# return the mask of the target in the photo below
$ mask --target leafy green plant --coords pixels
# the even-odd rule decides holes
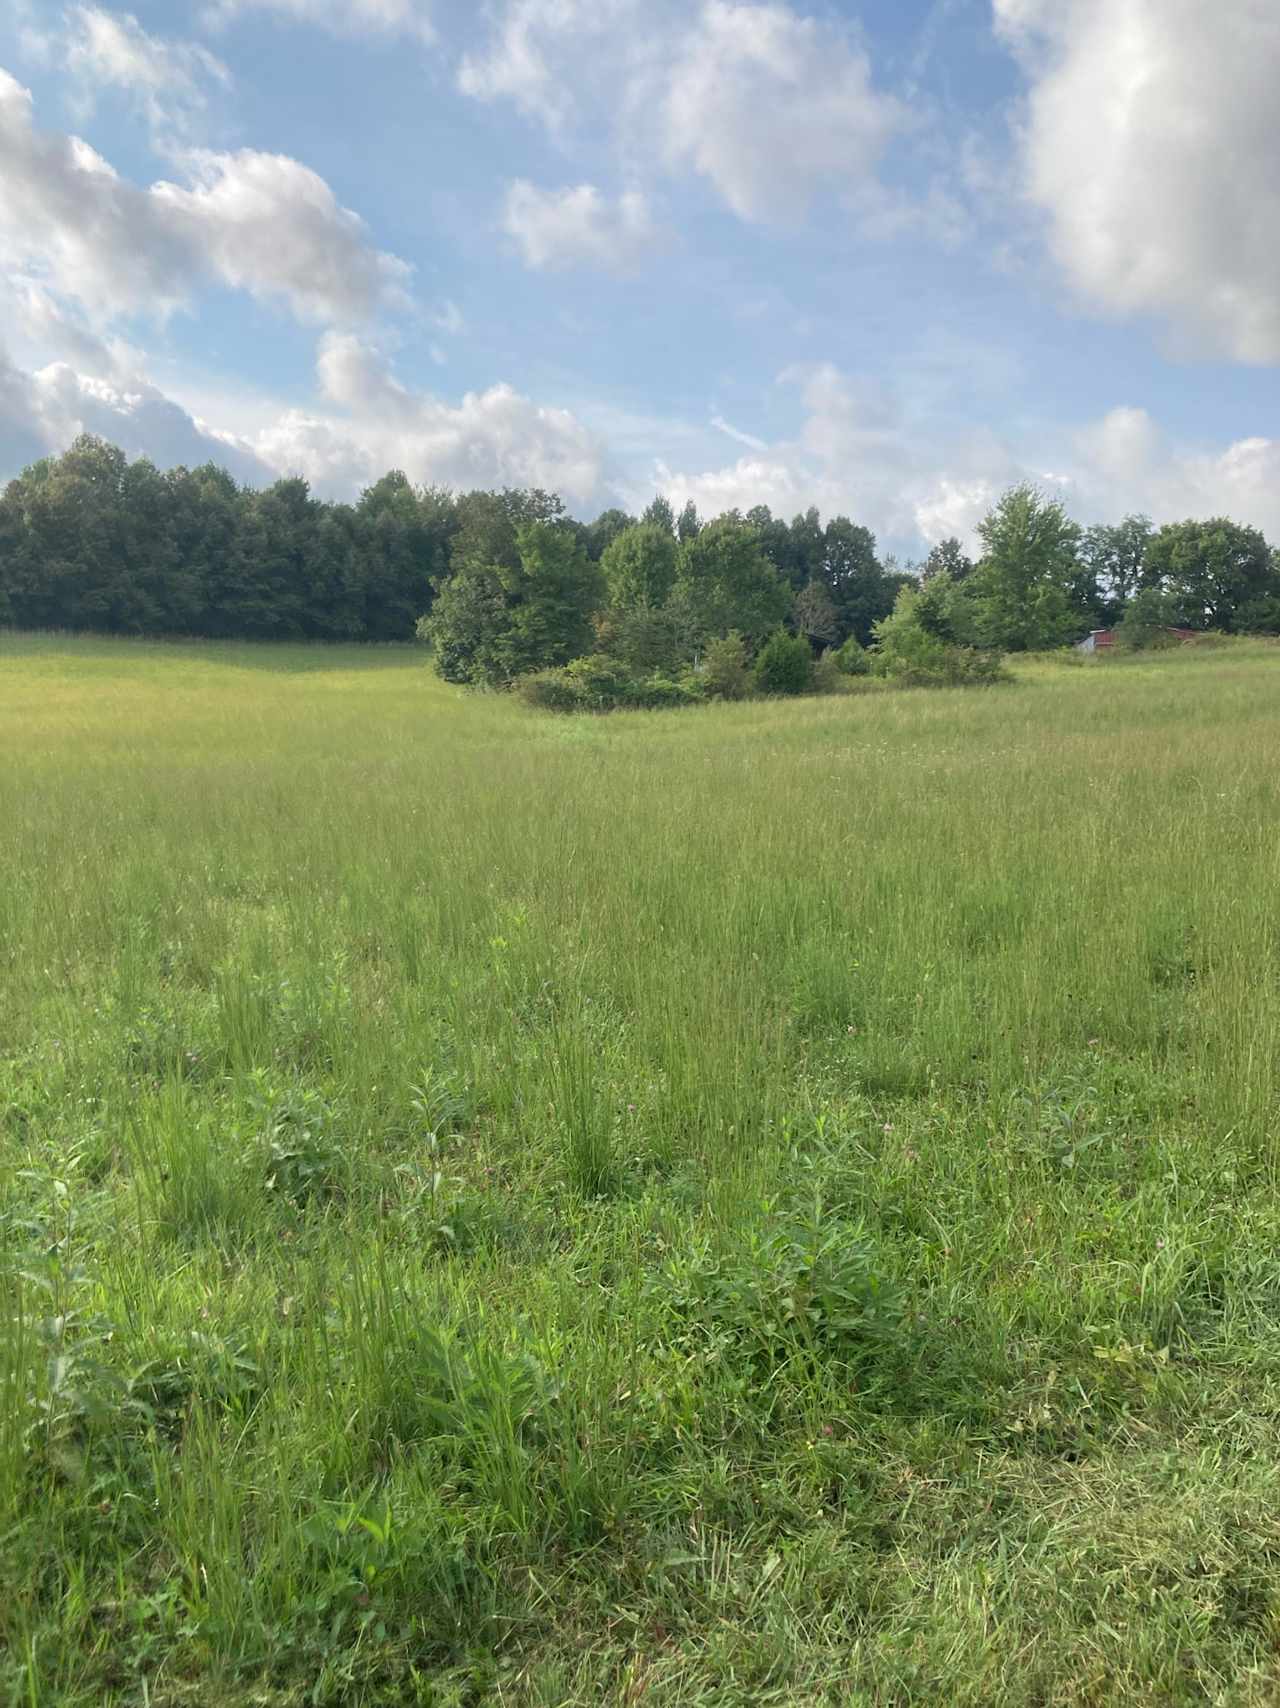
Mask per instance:
[[[803,1213],[789,1208],[770,1213],[734,1241],[700,1240],[689,1253],[674,1256],[657,1286],[659,1298],[682,1326],[680,1336],[688,1342],[727,1341],[755,1364],[767,1367],[797,1355],[859,1366],[903,1349],[906,1303],[865,1230],[838,1217],[825,1216],[819,1203]]]
[[[768,695],[792,696],[809,692],[813,687],[814,661],[812,649],[807,639],[779,629],[765,641],[755,660],[753,678],[757,692]]]

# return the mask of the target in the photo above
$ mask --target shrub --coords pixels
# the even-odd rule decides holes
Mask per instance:
[[[516,693],[524,703],[538,710],[557,712],[574,712],[582,709],[578,690],[564,669],[549,669],[521,677],[515,685]]]
[[[696,703],[705,697],[697,679],[674,680],[656,673],[638,680],[617,660],[604,655],[591,655],[573,661],[565,667],[537,672],[520,678],[515,685],[520,699],[539,710],[562,712],[604,712],[618,709],[662,708]]]
[[[906,588],[899,596],[894,612],[875,626],[877,648],[871,665],[876,674],[904,685],[927,686],[976,685],[992,683],[1004,678],[1001,654],[957,643],[944,639],[925,624],[918,609],[920,593]]]
[[[767,695],[799,695],[810,691],[813,685],[814,663],[811,647],[805,637],[792,635],[779,629],[766,642],[756,659],[754,677],[758,691]]]
[[[835,651],[829,650],[823,652],[814,665],[813,678],[813,692],[820,694],[839,694],[849,691],[848,679],[840,667]]]
[[[839,649],[832,654],[824,655],[833,657],[840,671],[846,676],[860,676],[868,674],[872,668],[868,653],[855,635],[850,635]]]
[[[708,643],[703,661],[700,679],[706,694],[713,699],[739,700],[748,696],[752,686],[752,676],[747,660],[746,642],[739,632],[734,631]]]

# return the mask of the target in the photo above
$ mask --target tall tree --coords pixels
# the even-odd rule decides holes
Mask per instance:
[[[1275,603],[1280,597],[1280,582],[1270,548],[1260,531],[1218,518],[1207,521],[1188,521],[1163,527],[1150,541],[1146,553],[1144,582],[1164,594],[1166,608],[1186,627],[1232,631],[1256,627],[1270,629]]]
[[[1130,514],[1117,524],[1095,524],[1082,534],[1078,555],[1094,583],[1100,615],[1108,622],[1116,620],[1132,597],[1145,585],[1147,552],[1154,532],[1150,518],[1141,514]]]
[[[697,536],[702,526],[694,500],[688,499],[676,522],[676,533],[681,544],[686,544]]]
[[[951,536],[934,545],[929,552],[920,570],[920,581],[926,584],[937,576],[945,574],[954,583],[961,583],[969,576],[974,566],[958,538]]]
[[[641,521],[645,524],[660,528],[669,534],[674,534],[676,530],[676,517],[669,499],[664,494],[657,494],[642,514]]]
[[[684,622],[690,644],[700,646],[708,640],[735,630],[752,640],[758,640],[778,627],[788,613],[792,597],[790,587],[781,579],[761,549],[754,529],[741,518],[725,516],[709,523],[681,546],[671,602]]]
[[[644,523],[628,528],[614,539],[600,560],[611,607],[619,611],[645,607],[656,609],[665,603],[675,579],[678,546],[673,533],[653,523]]]
[[[1096,620],[1096,614],[1080,597],[1079,527],[1067,515],[1061,501],[1049,498],[1028,483],[1010,489],[978,527],[985,554],[964,586],[973,603],[978,637],[983,645],[1005,651],[1051,648],[1067,643]]]

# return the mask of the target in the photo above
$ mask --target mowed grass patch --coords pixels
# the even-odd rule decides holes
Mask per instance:
[[[1280,1284],[1276,1162],[1280,989],[1280,654],[1262,645],[1074,667],[1036,660],[998,690],[897,693],[561,720],[441,685],[412,650],[189,646],[0,638],[0,1693],[21,1704],[933,1704],[1272,1703],[1280,1692]]]

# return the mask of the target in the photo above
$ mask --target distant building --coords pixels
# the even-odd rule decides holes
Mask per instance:
[[[1076,644],[1076,650],[1089,654],[1110,649],[1116,645],[1116,631],[1112,629],[1099,629],[1091,631],[1089,635]],[[1161,631],[1184,644],[1197,641],[1202,638],[1202,632],[1184,628],[1167,626]]]

